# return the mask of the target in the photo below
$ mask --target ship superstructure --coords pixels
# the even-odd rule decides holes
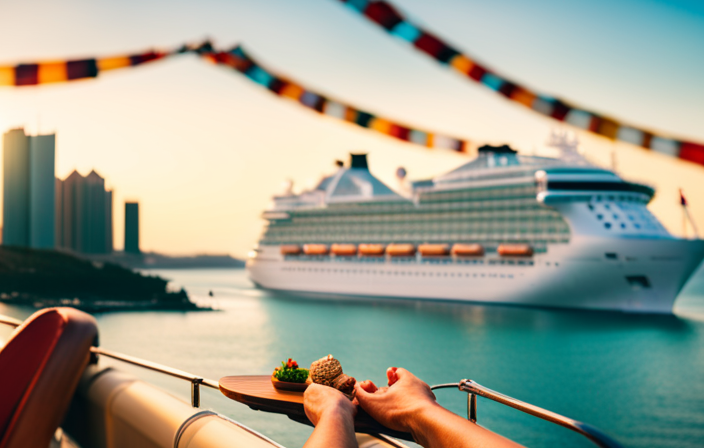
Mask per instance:
[[[553,158],[520,155],[507,146],[480,148],[478,158],[442,176],[412,183],[409,197],[396,193],[370,174],[365,155],[353,155],[350,164],[322,180],[316,188],[302,193],[275,197],[273,207],[262,214],[269,224],[247,265],[251,279],[261,287],[294,292],[334,295],[456,300],[542,306],[670,313],[677,294],[704,256],[704,241],[673,238],[646,207],[655,193],[652,187],[623,180],[616,173],[590,165],[569,146],[562,146],[563,157]]]

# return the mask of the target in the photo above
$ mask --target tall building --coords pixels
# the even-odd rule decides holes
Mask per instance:
[[[29,243],[29,140],[22,129],[13,129],[4,134],[3,141],[3,245],[28,247]]]
[[[74,170],[64,181],[56,179],[56,184],[60,186],[61,194],[55,196],[60,198],[56,208],[58,232],[57,246],[77,252],[90,254],[109,253],[113,251],[112,208],[112,191],[105,190],[105,180],[94,170],[85,177]]]
[[[75,170],[67,178],[62,181],[62,192],[60,208],[61,212],[60,227],[61,241],[58,247],[69,249],[79,252],[83,249],[82,237],[83,233],[83,219],[81,219],[84,201],[84,177]]]
[[[53,248],[55,244],[55,135],[26,136],[23,129],[13,129],[4,134],[3,169],[4,200],[3,207],[3,244],[6,245],[46,249]]]
[[[140,253],[139,240],[139,204],[136,202],[125,202],[125,223],[124,246],[124,252],[139,254]]]
[[[55,135],[29,136],[29,246],[33,248],[50,249],[55,248]]]
[[[56,247],[63,247],[62,221],[63,211],[62,201],[63,193],[63,181],[55,177],[55,229],[55,243]]]
[[[86,199],[85,228],[85,244],[83,252],[90,253],[104,253],[107,251],[105,246],[106,238],[106,197],[105,182],[103,178],[93,170],[85,177]]]
[[[108,252],[112,252],[114,247],[113,244],[113,193],[110,189],[106,191],[105,208],[105,215],[106,219],[105,224],[105,247]]]

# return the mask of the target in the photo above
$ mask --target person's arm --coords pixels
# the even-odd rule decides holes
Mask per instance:
[[[389,428],[411,433],[417,442],[427,448],[440,448],[519,447],[520,445],[475,424],[441,407],[428,385],[403,368],[390,368],[387,372],[389,387],[378,389],[369,380],[356,385],[356,397],[360,406],[376,420]]]
[[[304,407],[307,417],[316,427],[303,448],[358,448],[354,428],[354,417],[356,413],[356,406],[340,392],[333,388],[316,384],[310,384],[304,394]]]

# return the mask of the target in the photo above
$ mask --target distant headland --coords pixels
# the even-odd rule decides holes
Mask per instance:
[[[174,292],[167,291],[168,281],[159,277],[140,274],[113,263],[83,259],[69,254],[51,250],[42,250],[4,246],[0,246],[0,302],[39,308],[54,306],[70,306],[91,312],[165,310],[211,310],[211,308],[198,306],[190,300],[185,290]]]

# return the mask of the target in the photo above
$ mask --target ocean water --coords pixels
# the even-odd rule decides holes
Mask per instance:
[[[387,366],[403,366],[430,384],[457,382],[464,377],[511,396],[599,427],[628,447],[704,447],[704,276],[700,276],[680,295],[675,316],[654,316],[407,301],[354,301],[302,299],[255,289],[241,270],[175,270],[153,272],[173,280],[173,287],[184,286],[195,299],[212,302],[220,312],[117,313],[97,315],[102,347],[149,359],[213,379],[236,374],[269,374],[281,360],[292,357],[304,365],[331,352],[340,360],[346,372],[361,380],[370,379],[383,384]],[[479,397],[478,423],[525,445],[537,447],[560,446],[593,446],[576,434]],[[217,410],[260,431],[288,447],[301,447],[312,430],[281,416],[253,411],[220,395],[218,391],[202,389],[202,407]],[[115,362],[118,366],[186,400],[190,399],[189,383]],[[466,416],[466,395],[454,389],[437,392],[440,403],[457,413]],[[0,313],[23,318],[33,311],[0,305]],[[212,289],[215,298],[207,298]]]

